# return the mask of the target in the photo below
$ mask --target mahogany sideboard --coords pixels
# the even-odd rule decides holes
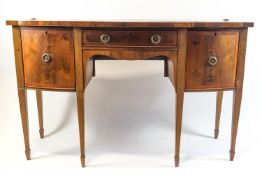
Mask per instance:
[[[214,137],[217,138],[219,133],[219,124],[223,94],[224,90],[232,90],[234,95],[233,100],[233,107],[230,154],[230,160],[234,160],[236,140],[240,110],[244,75],[245,53],[246,48],[248,27],[253,27],[253,22],[137,22],[116,22],[82,21],[40,21],[36,20],[24,21],[14,21],[10,20],[5,23],[12,26],[19,101],[23,128],[26,158],[30,160],[30,152],[26,92],[28,88],[36,90],[40,137],[44,138],[42,99],[42,90],[67,91],[76,92],[79,128],[80,139],[81,165],[85,166],[84,103],[84,92],[91,79],[95,74],[95,60],[104,57],[127,60],[164,59],[164,76],[168,77],[175,88],[176,96],[176,122],[175,157],[175,166],[179,165],[180,142],[184,92],[193,91],[217,91],[216,114]]]

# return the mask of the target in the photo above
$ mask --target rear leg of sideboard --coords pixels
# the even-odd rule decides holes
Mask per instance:
[[[222,106],[223,92],[224,91],[217,91],[216,104],[216,112],[215,125],[214,134],[214,138],[217,139],[219,134],[219,132],[220,118]]]
[[[164,60],[164,74],[165,78],[167,76],[171,82],[174,87],[176,88],[176,72],[177,60],[177,56],[174,57],[168,58]],[[177,55],[177,53],[175,54]]]
[[[83,54],[83,70],[84,76],[83,74],[84,85],[84,89],[86,88],[91,80],[95,75],[95,62],[96,58],[92,55],[90,55],[85,52]]]
[[[44,138],[44,134],[43,119],[43,110],[42,95],[42,91],[40,90],[36,90],[36,96],[37,104],[38,112],[39,126],[39,130],[40,138]]]

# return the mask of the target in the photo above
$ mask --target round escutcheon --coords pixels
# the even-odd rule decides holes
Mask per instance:
[[[42,61],[45,63],[47,63],[51,61],[51,54],[49,53],[44,53],[42,56]]]
[[[109,42],[111,39],[111,37],[107,34],[102,34],[100,37],[101,42],[105,44]]]
[[[213,66],[217,64],[218,60],[217,61],[217,57],[213,56],[211,56],[208,60],[209,65]]]
[[[151,36],[151,42],[154,44],[159,44],[161,40],[161,36],[157,34],[155,34]]]

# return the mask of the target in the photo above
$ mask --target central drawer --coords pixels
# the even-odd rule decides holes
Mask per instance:
[[[158,47],[160,46],[173,47],[177,46],[177,32],[175,31],[159,31],[155,30],[147,31],[122,31],[102,30],[87,30],[83,31],[83,46],[108,47],[154,47],[154,46]]]

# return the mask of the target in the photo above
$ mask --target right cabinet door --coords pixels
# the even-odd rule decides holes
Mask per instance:
[[[237,31],[189,31],[188,34],[187,50],[186,67],[186,90],[205,90],[209,89],[211,90],[222,89],[227,89],[234,88],[235,86],[236,69],[237,61],[238,46],[239,32]]]

